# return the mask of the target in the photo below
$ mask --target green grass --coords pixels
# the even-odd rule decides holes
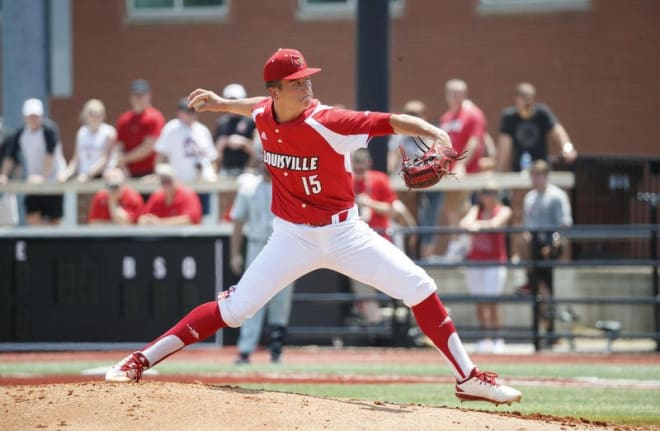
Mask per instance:
[[[494,407],[484,403],[459,403],[453,395],[453,385],[437,384],[242,384],[243,387],[365,400],[377,400],[401,403],[418,403],[428,405],[455,407],[459,406],[482,410],[507,411],[519,411],[523,413],[539,413],[557,416],[571,416],[624,424],[660,425],[660,396],[657,387],[650,389],[629,388],[624,385],[618,388],[583,388],[548,386],[519,386],[524,395],[522,403],[511,406]],[[229,372],[236,374],[262,372],[297,372],[348,375],[450,376],[449,367],[440,359],[437,364],[352,364],[348,363],[283,365],[256,364],[247,367],[215,362],[184,361],[173,358],[158,365],[157,370],[163,374],[183,374]],[[524,360],[519,363],[480,363],[481,368],[497,372],[505,378],[558,378],[595,377],[601,379],[626,379],[643,381],[660,380],[660,366],[654,365],[608,364],[537,364]],[[0,374],[72,374],[86,369],[112,365],[102,361],[68,361],[60,363],[47,362],[5,363],[0,362]]]
[[[276,371],[333,374],[357,374],[369,376],[380,375],[423,376],[450,376],[450,371],[447,365],[439,359],[438,364],[354,364],[348,363],[326,364],[304,364],[294,365],[284,364],[275,366],[267,364],[255,364],[248,367],[214,362],[186,362],[172,358],[158,365],[157,370],[165,374],[183,374],[224,372],[241,373],[272,372]],[[606,379],[660,380],[660,366],[649,365],[611,364],[539,364],[529,363],[507,364],[482,362],[480,368],[494,371],[507,378],[519,377],[554,378],[596,377]],[[15,362],[0,363],[0,374],[18,373],[57,374],[78,373],[85,369],[112,365],[108,362],[96,361],[71,361],[62,363],[44,362],[19,363]]]
[[[367,400],[376,400],[400,403],[415,403],[438,406],[461,407],[489,411],[518,411],[524,414],[541,413],[556,416],[564,416],[581,417],[613,423],[636,425],[660,425],[660,403],[657,392],[650,390],[628,389],[584,389],[549,387],[520,387],[523,393],[523,401],[510,406],[494,406],[487,403],[461,403],[454,397],[452,385],[409,384],[348,385],[344,384],[243,384],[242,387],[286,392],[292,392],[317,396],[326,396]]]

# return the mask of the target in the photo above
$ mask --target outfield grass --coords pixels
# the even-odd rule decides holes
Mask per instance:
[[[582,417],[592,420],[601,420],[614,423],[660,425],[660,394],[657,388],[643,389],[629,387],[587,388],[523,385],[519,387],[523,392],[523,402],[510,407],[506,406],[495,407],[485,403],[461,403],[453,396],[453,385],[439,384],[261,384],[241,384],[245,387],[300,393],[318,396],[327,396],[431,405],[461,406],[476,409],[502,411],[519,411],[523,413],[542,413],[548,415]],[[162,374],[184,374],[230,372],[234,374],[249,373],[295,373],[341,375],[451,376],[449,369],[442,361],[437,364],[353,364],[349,363],[280,365],[256,364],[249,366],[238,366],[213,362],[189,362],[172,358],[155,368]],[[483,362],[480,367],[500,373],[504,378],[565,378],[588,377],[606,380],[611,379],[636,380],[640,382],[651,380],[660,381],[660,366],[621,364],[536,364],[532,363],[490,364]],[[0,363],[0,374],[76,374],[86,369],[110,366],[109,362],[95,361],[69,361],[60,363],[46,362]]]

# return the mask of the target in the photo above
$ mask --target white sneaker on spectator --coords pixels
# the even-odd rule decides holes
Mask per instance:
[[[493,353],[497,354],[501,354],[504,353],[505,349],[505,343],[503,339],[502,338],[498,338],[494,340],[493,345]]]
[[[478,353],[493,353],[495,348],[493,340],[489,338],[485,339],[483,339],[476,342],[475,346],[475,352]]]

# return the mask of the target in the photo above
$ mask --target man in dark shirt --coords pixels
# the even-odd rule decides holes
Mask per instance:
[[[221,175],[237,176],[241,174],[245,169],[253,166],[255,159],[255,149],[253,139],[255,125],[251,118],[233,114],[226,114],[219,119],[215,135],[215,139],[219,157],[218,160]],[[246,92],[242,85],[238,84],[230,84],[223,89],[223,97],[229,99],[239,99],[246,97]]]
[[[575,160],[577,153],[565,129],[559,122],[548,106],[534,102],[536,91],[532,84],[524,82],[516,85],[515,100],[515,106],[505,109],[502,116],[498,139],[497,166],[498,171],[520,171],[530,167],[534,160],[541,160],[550,161],[550,143],[555,143],[559,151],[558,158],[569,164]]]

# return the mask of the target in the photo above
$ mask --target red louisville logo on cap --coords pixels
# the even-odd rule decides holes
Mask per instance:
[[[291,55],[290,57],[291,61],[292,64],[298,68],[304,67],[305,66],[305,62],[303,58],[299,56],[295,55]]]

